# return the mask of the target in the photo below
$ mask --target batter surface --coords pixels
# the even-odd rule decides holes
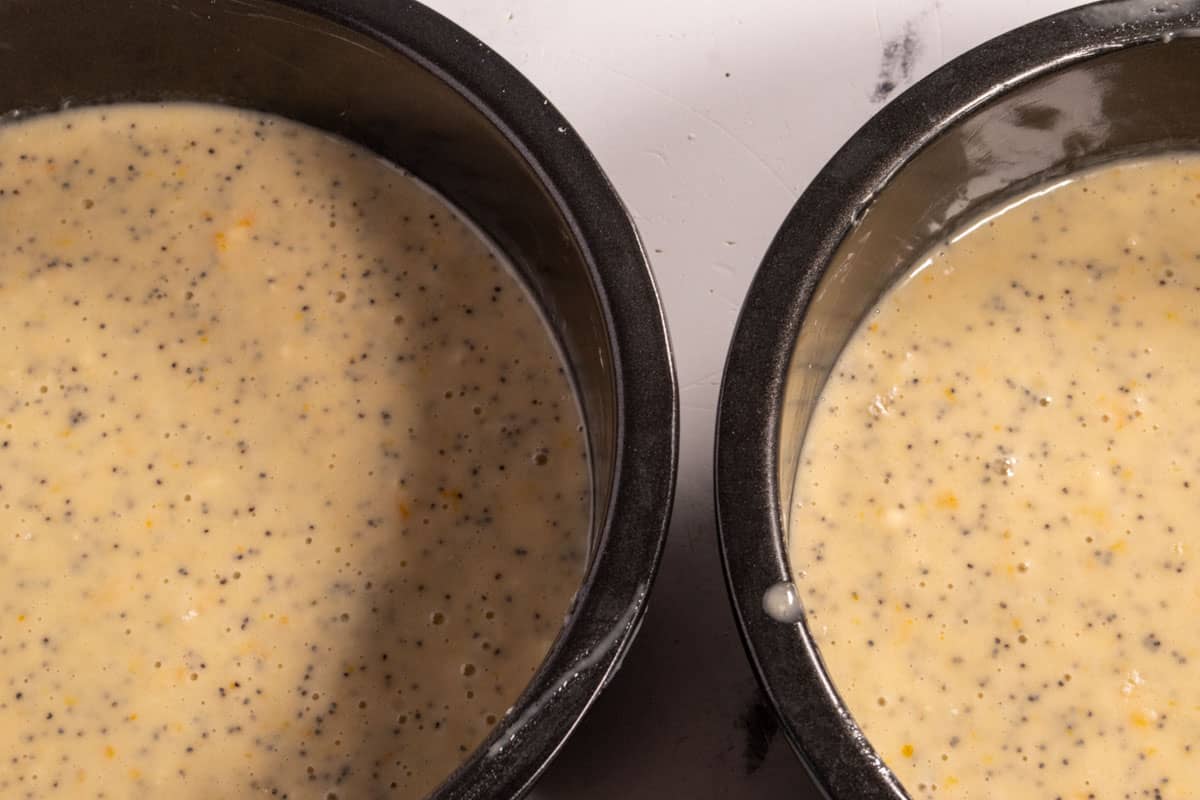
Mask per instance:
[[[458,765],[518,696],[557,633],[582,574],[588,521],[588,475],[579,412],[552,341],[521,287],[480,237],[431,192],[362,149],[291,122],[231,109],[183,104],[100,108],[49,115],[0,128],[0,796],[7,798],[419,798]]]
[[[1200,222],[1200,159],[1190,155],[1114,165],[1043,188],[980,220],[923,258],[908,279],[885,296],[847,346],[821,397],[804,445],[790,525],[790,556],[811,629],[836,686],[869,739],[914,798],[1193,798],[1200,778],[1200,631],[1195,612],[1200,595]]]

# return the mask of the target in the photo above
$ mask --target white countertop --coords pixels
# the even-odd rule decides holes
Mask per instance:
[[[611,798],[818,798],[801,766],[774,728],[738,638],[718,561],[711,481],[714,416],[725,353],[743,295],[777,227],[808,182],[843,142],[894,93],[967,49],[1011,28],[1075,4],[1066,0],[563,0],[424,0],[505,56],[551,99],[591,147],[631,211],[649,252],[665,305],[677,363],[681,403],[681,467],[670,539],[645,624],[625,664],[531,795],[532,800],[607,800]]]

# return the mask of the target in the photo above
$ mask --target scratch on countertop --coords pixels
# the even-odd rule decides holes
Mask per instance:
[[[646,155],[661,162],[662,164],[667,165],[669,164],[669,160],[665,153],[656,149],[648,149],[643,152]]]
[[[945,54],[945,33],[941,16],[941,2],[935,2],[932,7],[934,18],[936,24],[938,39],[939,61],[943,63],[946,59]]]
[[[699,119],[731,141],[761,166],[774,181],[791,196],[796,193],[797,187],[792,187],[779,171],[766,161],[764,157],[737,135],[710,115],[671,93],[657,87],[646,81],[607,64],[599,62],[579,53],[572,53],[573,57],[631,83],[663,99],[672,105],[682,109],[694,117]]]
[[[701,376],[684,381],[681,386],[681,393],[689,392],[693,390],[707,391],[713,387],[720,385],[722,374],[722,370],[710,371]],[[710,408],[714,405],[706,399],[706,408]]]

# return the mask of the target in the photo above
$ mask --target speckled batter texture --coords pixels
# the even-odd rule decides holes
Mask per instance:
[[[868,738],[914,798],[1018,798],[1062,800],[1194,797],[1200,780],[1200,627],[1197,623],[1200,473],[1200,159],[1191,155],[1120,164],[1065,180],[981,220],[925,257],[903,284],[886,295],[845,349],[822,395],[805,443],[790,528],[790,556],[809,622],[832,678]]]
[[[590,487],[579,412],[551,339],[521,287],[472,229],[418,183],[357,147],[288,121],[219,107],[180,105],[114,107],[52,114],[0,129],[0,798],[419,798],[447,776],[514,701],[555,638],[580,579],[586,546]]]

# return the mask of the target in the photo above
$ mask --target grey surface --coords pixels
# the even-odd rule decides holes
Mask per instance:
[[[426,0],[509,59],[549,96],[593,149],[635,217],[652,260],[666,306],[680,377],[683,434],[678,494],[668,549],[643,630],[621,670],[531,795],[533,800],[632,798],[816,798],[803,769],[777,734],[773,717],[763,706],[737,634],[717,559],[711,482],[713,417],[724,354],[742,296],[773,233],[804,186],[847,137],[895,92],[955,55],[1009,28],[1073,4],[1062,0],[849,0],[839,3],[787,0]]]

